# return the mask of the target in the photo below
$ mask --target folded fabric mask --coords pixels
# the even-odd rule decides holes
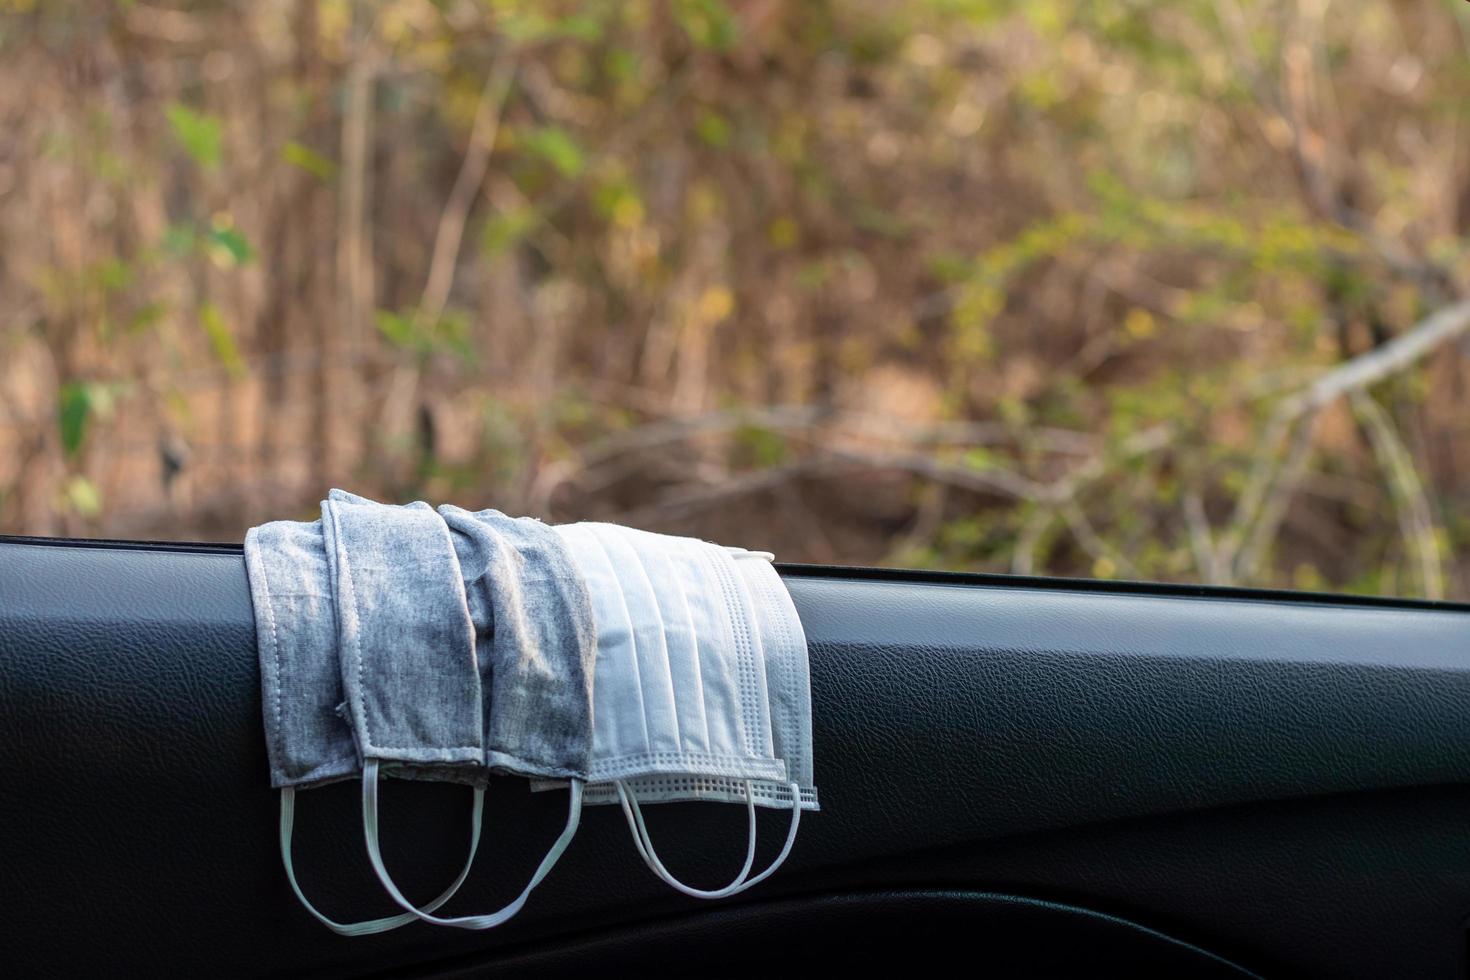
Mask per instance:
[[[504,923],[521,909],[530,893],[550,871],[577,832],[591,749],[593,666],[597,639],[590,596],[561,538],[551,528],[532,518],[511,518],[493,509],[473,513],[446,505],[437,511],[452,539],[479,654],[481,685],[488,693],[483,740],[485,765],[494,770],[525,777],[565,778],[570,781],[568,821],[523,892],[505,908],[489,914],[443,918],[412,907],[389,877],[377,848],[376,782],[365,779],[364,811],[370,861],[389,894],[402,907],[426,922],[469,929],[486,929]]]
[[[805,642],[794,608],[769,562],[754,553],[735,552],[697,540],[649,533],[609,524],[586,523],[558,526],[591,591],[599,635],[595,671],[592,757],[586,803],[621,803],[639,854],[658,876],[684,893],[703,898],[730,896],[763,880],[789,855],[803,810],[817,807],[812,779],[809,682]],[[746,864],[731,884],[716,890],[691,889],[670,875],[651,845],[639,802],[694,799],[743,802],[750,813]],[[790,808],[791,823],[784,849],[770,867],[751,879],[755,842],[755,806]]]
[[[279,836],[283,862],[291,888],[308,911],[330,929],[348,936],[382,932],[414,921],[413,914],[342,924],[316,910],[295,879],[292,850],[296,791],[358,776],[364,767],[357,731],[370,733],[361,740],[372,754],[380,742],[395,755],[396,775],[463,782],[474,786],[469,856],[451,887],[423,908],[431,912],[449,900],[466,879],[478,845],[483,805],[484,770],[474,765],[472,753],[442,751],[460,741],[459,733],[434,730],[438,720],[404,716],[402,705],[384,701],[385,686],[377,683],[373,626],[384,614],[376,570],[362,569],[356,602],[367,602],[368,639],[363,640],[364,619],[356,607],[348,610],[357,711],[346,697],[339,637],[339,555],[335,522],[273,522],[253,529],[246,535],[245,557],[255,613],[262,680],[263,712],[272,785],[281,791]],[[473,637],[466,618],[455,609],[454,591],[426,589],[434,597],[393,628],[406,645],[439,657],[461,678],[473,677]],[[420,508],[397,508],[416,530],[423,527]],[[445,549],[438,557],[454,558],[441,528]],[[364,656],[362,681],[358,681],[357,656]],[[370,502],[337,493],[342,501]],[[409,728],[409,739],[399,738],[399,728]]]
[[[419,919],[466,928],[489,928],[511,918],[550,870],[577,830],[590,741],[590,667],[595,645],[589,602],[558,537],[538,521],[513,521],[493,511],[473,514],[446,507],[444,518],[422,503],[396,508],[332,490],[319,523],[268,523],[247,535],[246,556],[256,611],[272,783],[282,789],[281,847],[290,885],[310,912],[330,928],[350,936],[382,931]],[[567,825],[518,899],[493,914],[442,919],[429,915],[454,895],[474,859],[482,826],[483,790],[491,770],[523,776],[573,776]],[[370,864],[404,915],[350,924],[335,923],[311,906],[296,882],[290,854],[295,790],[357,775],[362,771],[364,831]],[[378,838],[379,774],[466,782],[474,787],[469,858],[450,890],[419,909],[404,898],[383,865]]]

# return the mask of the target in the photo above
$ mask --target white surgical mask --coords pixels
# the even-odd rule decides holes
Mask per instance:
[[[727,547],[750,595],[755,625],[764,654],[774,753],[788,767],[786,780],[755,779],[750,782],[754,800],[759,805],[783,809],[791,807],[791,782],[798,784],[802,810],[819,810],[812,749],[810,682],[806,640],[800,619],[788,592],[771,562],[769,553]],[[743,780],[713,776],[696,778],[652,775],[625,780],[643,802],[698,800],[745,802],[747,790]],[[604,783],[587,787],[586,803],[609,803],[617,800],[616,786]]]
[[[734,894],[766,878],[789,855],[803,808],[816,808],[812,779],[809,688],[804,637],[783,586],[763,555],[718,547],[698,540],[661,535],[605,524],[578,524],[559,527],[588,584],[598,625],[598,652],[595,672],[593,741],[586,803],[621,803],[640,856],[659,877],[686,894],[709,899]],[[750,837],[745,865],[730,886],[708,891],[686,887],[665,869],[651,845],[639,802],[694,799],[740,802],[748,805]],[[753,879],[756,804],[793,810],[786,846],[772,866]]]

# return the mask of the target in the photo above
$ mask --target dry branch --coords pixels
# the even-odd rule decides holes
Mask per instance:
[[[1359,391],[1409,368],[1438,347],[1470,331],[1470,301],[1462,301],[1435,312],[1392,340],[1333,368],[1298,392],[1279,403],[1267,426],[1263,452],[1253,468],[1230,523],[1221,540],[1221,550],[1233,580],[1248,579],[1273,537],[1295,486],[1305,470],[1305,458],[1310,449],[1311,419],[1336,398]],[[1283,455],[1282,448],[1290,440],[1290,448]]]
[[[1444,578],[1432,508],[1410,454],[1385,411],[1368,394],[1358,391],[1351,395],[1353,409],[1366,428],[1376,456],[1390,482],[1391,493],[1406,549],[1417,558],[1423,597],[1440,600],[1445,595]]]
[[[483,183],[499,127],[501,115],[516,71],[516,60],[510,56],[501,56],[485,82],[471,130],[465,155],[440,217],[419,312],[420,322],[432,325],[441,317],[448,300],[469,211]]]

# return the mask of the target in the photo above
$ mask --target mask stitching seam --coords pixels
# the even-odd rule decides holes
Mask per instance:
[[[742,668],[747,677],[746,699],[748,699],[752,738],[759,742],[763,733],[760,723],[757,684],[758,676],[754,663],[758,627],[753,623],[753,617],[747,617],[745,621],[747,646],[743,653]],[[740,605],[743,612],[753,613],[754,609],[742,603],[742,597],[739,584],[732,580],[731,569],[716,558],[715,564],[721,567],[725,580],[729,601]],[[767,684],[766,700],[769,701],[769,688]],[[773,746],[762,746],[764,750]]]
[[[281,652],[274,608],[274,598],[269,583],[269,577],[266,568],[267,563],[257,553],[256,560],[251,563],[258,565],[261,575],[261,586],[266,598],[265,607],[272,640],[272,648],[274,664],[272,683],[274,698],[275,730],[274,734],[281,760],[285,760],[286,753],[283,718],[283,699],[281,677]],[[258,537],[252,540],[258,552],[259,543]]]
[[[790,604],[789,593],[782,595],[785,590],[774,568],[768,565],[755,573],[761,580],[766,599],[780,613],[775,617],[783,646],[788,654],[794,653],[798,647],[791,617],[795,614],[794,607],[788,608]],[[794,756],[805,755],[809,764],[812,753],[800,751],[809,748],[809,743],[801,734],[799,713],[788,713],[784,725],[789,742],[787,754]],[[800,679],[795,668],[787,671],[786,688],[792,705],[796,706],[800,699]],[[815,787],[799,786],[801,799],[815,801]],[[782,799],[791,794],[788,786],[772,788],[773,794]],[[804,664],[806,657],[788,657],[792,662],[800,661]],[[806,645],[803,637],[801,647],[804,653]],[[799,774],[790,773],[794,780]]]
[[[753,653],[751,643],[749,618],[743,615],[731,615],[732,633],[736,642],[737,672],[742,679],[741,690],[741,704],[744,727],[745,748],[752,757],[762,757],[753,744],[759,737],[758,707],[754,690],[756,675],[750,663]],[[703,559],[714,572],[721,589],[727,609],[743,614],[744,609],[728,578],[728,569],[724,568],[707,549],[707,545],[701,542],[696,547]]]
[[[453,566],[449,578],[454,584],[452,591],[457,599],[456,612],[462,614],[461,618],[469,644],[471,675],[479,688],[474,699],[474,708],[477,715],[474,727],[481,735],[482,742],[480,746],[462,746],[451,747],[444,751],[474,750],[480,754],[482,765],[485,751],[483,740],[484,729],[483,686],[480,675],[474,623],[468,607],[468,597],[463,587],[463,572],[460,566],[452,535],[447,523],[433,508],[425,507],[433,521],[433,526],[442,533],[441,543],[446,549],[447,561]]]
[[[332,515],[332,550],[337,551],[338,576],[347,588],[347,597],[353,606],[353,652],[357,661],[357,704],[362,711],[364,748],[372,749],[372,725],[368,720],[368,698],[363,697],[363,667],[362,608],[357,602],[357,589],[353,582],[353,571],[347,559],[347,546],[343,540],[343,527],[334,502],[329,502],[327,509]],[[338,623],[338,627],[346,627],[346,623]]]
[[[680,749],[672,751],[657,751],[618,756],[604,760],[604,764],[644,761],[677,761],[687,758],[695,758],[712,763],[725,764],[747,764],[753,762],[776,765],[782,760],[767,757],[738,755],[718,753],[688,752]]]
[[[472,653],[473,674],[480,687],[480,718],[478,727],[481,732],[482,744],[480,748],[483,763],[488,766],[491,755],[503,756],[524,764],[520,753],[504,751],[497,742],[492,743],[494,718],[500,714],[495,708],[495,657],[492,643],[490,662],[491,683],[487,695],[480,665],[476,624],[469,609],[469,594],[471,581],[478,587],[486,578],[495,579],[497,560],[509,546],[499,528],[481,516],[487,511],[472,513],[450,505],[442,505],[434,511],[445,531],[450,554],[456,567],[464,598],[463,608],[467,617]],[[484,543],[482,568],[475,579],[467,579],[455,546],[455,533],[476,540],[477,550]],[[492,636],[496,631],[500,619],[493,595],[487,604]],[[490,719],[485,718],[484,703],[487,698],[490,702]],[[451,527],[446,512],[457,521]],[[468,531],[463,524],[473,525]]]
[[[683,795],[691,792],[721,794],[731,798],[731,802],[745,802],[745,778],[721,775],[672,776],[629,777],[625,782],[641,794],[664,792]],[[792,800],[789,784],[763,778],[750,779],[753,798],[788,808]],[[616,792],[611,780],[599,780],[586,786],[586,800],[595,803],[612,802],[616,800]],[[816,801],[814,790],[799,787],[799,799],[804,803]],[[646,796],[642,802],[651,802]]]
[[[774,617],[776,627],[779,633],[778,642],[788,667],[784,685],[788,698],[788,704],[793,707],[797,706],[798,695],[796,671],[789,668],[796,648],[785,605],[780,601],[782,597],[777,591],[778,583],[771,582],[771,577],[776,576],[775,570],[768,565],[755,573],[762,583],[761,587],[768,605],[777,611]],[[786,750],[789,757],[799,755],[804,742],[798,731],[797,715],[789,711],[784,719],[784,734],[787,740]],[[797,774],[787,773],[795,779]]]
[[[342,538],[342,530],[335,506],[332,509],[335,543],[341,569],[341,576],[352,604],[355,628],[351,631],[357,667],[357,695],[361,710],[363,725],[363,737],[367,748],[373,748],[368,715],[368,706],[364,691],[364,666],[361,641],[361,612],[345,544]]]

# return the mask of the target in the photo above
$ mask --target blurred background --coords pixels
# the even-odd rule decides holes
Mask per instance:
[[[598,518],[769,549],[784,559],[1256,585],[1470,599],[1470,254],[1470,6],[1460,0],[424,0],[134,1],[0,0],[0,533],[235,541],[264,519],[307,517],[331,485],[394,501],[423,498],[563,520]]]

